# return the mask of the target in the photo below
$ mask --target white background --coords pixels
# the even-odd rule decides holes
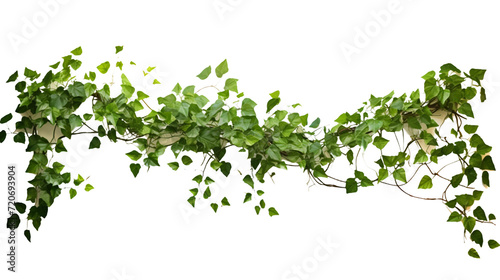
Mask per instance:
[[[216,214],[205,204],[192,211],[186,201],[201,160],[174,173],[167,165],[173,155],[161,158],[162,167],[143,172],[135,180],[128,169],[129,160],[124,154],[133,147],[105,142],[99,151],[86,151],[89,138],[79,137],[68,144],[72,157],[59,156],[58,161],[66,164],[68,170],[88,176],[95,189],[88,193],[82,190],[70,201],[67,188],[51,208],[39,231],[32,230],[32,244],[21,235],[26,223],[20,225],[19,265],[17,274],[7,273],[5,264],[1,265],[1,279],[103,279],[107,280],[206,279],[425,279],[455,280],[499,278],[500,251],[483,248],[481,261],[467,257],[470,241],[464,242],[459,223],[445,223],[450,212],[440,203],[412,199],[386,185],[360,189],[357,194],[346,195],[344,191],[309,185],[306,175],[291,169],[258,186],[266,191],[266,202],[278,210],[281,216],[255,215],[252,202],[241,206],[243,192],[250,191],[238,175],[221,181],[212,198],[233,197],[231,207],[222,209]],[[114,60],[114,45],[125,45],[121,59],[135,61],[140,69],[156,65],[154,75],[163,85],[139,84],[154,97],[167,94],[176,83],[208,85],[194,77],[204,68],[228,59],[230,71],[227,77],[239,78],[239,89],[257,102],[261,114],[271,92],[281,90],[282,108],[297,102],[301,103],[300,112],[309,112],[311,121],[319,116],[327,126],[342,112],[356,110],[371,94],[382,96],[393,90],[399,95],[423,87],[422,75],[449,62],[466,71],[472,68],[488,69],[485,82],[488,92],[488,103],[474,105],[481,135],[493,147],[492,156],[498,158],[497,115],[500,89],[499,18],[497,1],[367,1],[249,1],[243,0],[149,1],[71,1],[3,1],[0,5],[0,80],[27,66],[42,72],[76,47],[83,46],[84,68],[90,69],[107,60]],[[5,170],[8,163],[17,163],[19,170],[25,170],[28,159],[22,145],[14,144],[10,136],[0,147],[0,170]],[[483,196],[483,208],[500,215],[498,174],[491,174],[492,187]],[[12,112],[17,104],[13,84],[0,83],[1,101],[0,116]],[[6,190],[0,193],[2,217],[0,252],[6,255]],[[24,201],[29,175],[21,173],[19,199]],[[481,225],[487,237],[500,239],[498,227]],[[244,158],[232,150],[233,165],[247,171]],[[340,164],[332,172],[341,177],[350,169]],[[357,52],[347,55],[341,48],[348,44]],[[407,189],[425,197],[426,192],[417,192],[415,182]],[[6,172],[0,172],[0,182],[6,182]],[[292,274],[293,267],[300,268],[303,274]],[[213,101],[215,92],[206,91]]]

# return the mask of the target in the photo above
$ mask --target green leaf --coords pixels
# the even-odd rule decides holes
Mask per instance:
[[[74,55],[77,56],[78,56],[82,54],[82,49],[83,48],[79,47],[70,52]]]
[[[484,144],[484,141],[483,140],[479,135],[475,134],[470,138],[470,143],[471,147],[479,147],[479,145]]]
[[[31,235],[30,230],[25,229],[27,230],[24,231],[24,235],[29,242],[31,242]]]
[[[215,203],[211,203],[211,207],[215,213],[217,212],[218,208],[218,204]]]
[[[483,237],[482,233],[478,230],[474,230],[471,234],[470,237],[472,241],[478,244],[482,247],[483,243]]]
[[[191,158],[188,156],[185,155],[181,157],[183,158],[181,159],[183,164],[185,165],[189,165],[193,162]]]
[[[7,133],[5,132],[7,131],[4,130],[0,131],[0,143],[3,143],[6,138]]]
[[[421,180],[418,187],[420,189],[431,189],[433,186],[432,178],[427,175],[424,175]]]
[[[12,82],[17,80],[18,76],[18,71],[17,71],[11,75],[6,82],[7,83]]]
[[[89,192],[91,190],[95,188],[90,184],[86,184],[85,189],[85,191]]]
[[[490,249],[494,249],[498,247],[500,247],[500,244],[496,241],[492,239],[488,241],[488,245]]]
[[[358,185],[355,179],[356,178],[350,178],[346,180],[346,193],[353,193],[357,192],[358,188]]]
[[[256,213],[258,216],[261,210],[261,207],[257,206],[254,207],[254,208],[256,212]]]
[[[225,83],[224,89],[227,90],[229,90],[238,93],[237,83],[238,79],[230,78],[228,78]]]
[[[396,170],[395,170],[393,174],[394,178],[397,180],[401,181],[405,183],[407,182],[405,170],[404,168],[400,168]]]
[[[211,195],[210,187],[207,187],[204,192],[203,194],[203,198],[206,199],[207,199],[212,196]]]
[[[428,80],[435,77],[435,73],[436,75],[435,71],[430,71],[421,77],[423,78],[421,79]]]
[[[390,141],[380,136],[376,136],[374,139],[373,144],[375,146],[379,149],[383,149],[387,144]]]
[[[24,203],[16,202],[15,201],[14,205],[16,209],[20,214],[24,214],[26,210],[26,205]]]
[[[471,216],[467,217],[463,220],[464,227],[468,232],[472,232],[476,224],[476,221],[474,217],[469,217]]]
[[[216,67],[215,72],[217,77],[220,78],[225,74],[227,73],[229,69],[228,68],[227,60],[225,60],[222,62]]]
[[[179,163],[175,162],[171,162],[167,164],[169,165],[168,166],[172,168],[174,171],[178,170],[179,166]]]
[[[100,73],[104,74],[107,73],[110,67],[110,65],[109,61],[105,61],[107,62],[101,63],[98,67],[97,65],[97,69],[98,69]]]
[[[468,103],[463,103],[458,110],[459,113],[464,114],[469,117],[474,118],[474,114],[471,105]]]
[[[70,199],[72,199],[77,195],[77,191],[73,188],[71,188],[69,192],[70,194]]]
[[[209,177],[206,177],[204,181],[205,184],[208,185],[209,185],[215,182],[214,180]]]
[[[250,175],[246,175],[243,179],[243,182],[247,184],[253,188],[254,188],[254,182]]]
[[[475,190],[473,192],[473,196],[475,200],[480,200],[483,193],[483,191]]]
[[[255,116],[255,113],[254,108],[257,104],[252,100],[248,98],[245,98],[242,102],[241,112],[242,116]]]
[[[154,79],[153,83],[154,85],[159,84],[161,84],[161,82],[160,82],[156,79]]]
[[[462,221],[463,216],[457,212],[455,211],[451,213],[447,221],[448,222],[458,222]]]
[[[211,66],[206,67],[199,75],[196,76],[202,80],[206,80],[204,79],[208,78],[211,73]]]
[[[101,143],[98,137],[93,137],[93,138],[90,143],[89,148],[89,149],[100,148]]]
[[[483,171],[482,176],[482,182],[485,187],[490,187],[489,173],[487,171]]]
[[[451,183],[454,188],[455,188],[462,182],[464,175],[463,173],[455,175],[454,175],[451,180]]]
[[[472,166],[468,166],[465,170],[465,174],[467,177],[468,181],[468,185],[472,184],[477,178],[477,174],[473,167]]]
[[[278,211],[273,207],[272,207],[268,209],[269,215],[269,216],[273,217],[271,216],[279,215]]]
[[[149,97],[150,96],[141,91],[137,91],[137,96],[138,96],[137,100],[140,100],[138,101],[145,99]]]
[[[178,82],[176,85],[172,90],[172,92],[174,92],[178,94],[181,92],[182,88]]]
[[[409,117],[407,120],[407,122],[410,128],[417,129],[421,129],[422,127],[420,123],[416,117]]]
[[[488,218],[491,222],[491,220],[496,220],[496,218],[494,214],[490,214],[489,213]]]
[[[480,257],[476,250],[473,248],[472,248],[468,251],[468,255],[474,258],[478,258],[479,259]]]
[[[478,129],[478,125],[465,125],[464,128],[465,131],[470,134],[474,134],[477,130]]]
[[[461,195],[456,195],[456,199],[458,204],[465,208],[466,208],[473,205],[475,200],[473,196],[468,194],[465,194]]]
[[[252,194],[250,193],[246,193],[243,203],[245,203],[251,200],[252,198]]]
[[[220,169],[223,174],[223,175],[227,177],[230,173],[232,167],[230,163],[228,162],[223,162],[220,168]]]
[[[196,197],[193,196],[187,199],[187,201],[193,206],[191,207],[195,207]]]
[[[487,155],[488,156],[485,156],[483,160],[480,168],[483,170],[494,171],[496,170],[491,156]]]
[[[267,103],[267,108],[266,113],[268,113],[276,106],[280,103],[281,99],[279,98],[272,98],[274,99],[270,99]]]
[[[135,151],[132,151],[126,154],[131,160],[135,161],[139,160],[142,156],[142,154],[137,151],[133,150]]]
[[[260,207],[264,209],[266,206],[265,202],[262,198],[259,203]]]
[[[230,203],[229,203],[227,198],[225,197],[221,200],[221,204],[224,206],[230,206]]]
[[[194,188],[189,190],[192,194],[194,196],[196,196],[198,194],[199,190],[198,188]]]
[[[487,221],[487,218],[485,213],[483,209],[479,206],[478,207],[477,206],[473,212],[473,215],[478,219],[480,220]]]
[[[382,168],[379,170],[378,181],[379,183],[385,179],[389,176],[389,173],[387,169]]]
[[[428,161],[428,157],[426,153],[422,150],[420,149],[417,153],[415,157],[414,164],[420,163],[424,163]]]
[[[6,123],[12,119],[12,114],[10,113],[4,116],[0,119],[0,124],[2,124]]]
[[[479,84],[480,84],[480,81],[484,79],[484,77],[486,70],[482,69],[471,69],[469,73],[471,79],[475,81]]]
[[[115,54],[117,54],[123,50],[123,46],[115,46]]]
[[[19,143],[23,143],[24,145],[25,141],[25,133],[23,132],[19,132],[19,133],[15,135],[13,139],[15,141],[13,142]]]
[[[7,220],[7,228],[13,230],[19,227],[20,221],[19,215],[17,214],[12,214]]]
[[[446,89],[443,90],[441,89],[438,94],[437,97],[441,104],[443,104],[447,101],[450,96],[450,90]]]
[[[132,173],[135,176],[133,177],[137,177],[138,174],[141,168],[141,165],[137,163],[133,163],[131,164],[130,165],[130,169]]]
[[[203,182],[203,177],[202,175],[199,175],[195,176],[192,180],[198,183],[199,184],[201,184],[202,180]]]
[[[354,158],[353,151],[351,149],[346,153],[346,157],[350,164],[351,166],[353,163]]]
[[[316,118],[310,125],[309,127],[313,128],[317,128],[319,126],[320,122],[320,118]]]

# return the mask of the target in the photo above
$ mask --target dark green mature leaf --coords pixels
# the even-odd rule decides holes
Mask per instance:
[[[431,189],[433,186],[432,178],[427,175],[424,175],[421,180],[418,187],[420,189]]]
[[[483,236],[480,230],[475,230],[471,233],[470,237],[472,241],[478,244],[482,247],[483,243]]]
[[[496,170],[491,156],[487,155],[488,156],[485,156],[480,167],[483,170],[494,171]]]
[[[487,171],[483,171],[482,176],[482,182],[485,187],[490,187],[489,173]]]
[[[477,252],[474,248],[472,248],[468,251],[468,255],[474,258],[480,258],[479,254]]]
[[[448,222],[458,222],[462,221],[463,216],[459,213],[455,211],[451,213],[447,221]]]
[[[480,84],[480,81],[484,79],[484,77],[486,70],[482,69],[471,69],[469,73],[471,79],[475,81],[479,84]]]
[[[228,68],[227,60],[225,60],[222,62],[216,67],[215,72],[217,77],[220,78],[225,74],[227,73],[229,69]]]
[[[5,132],[7,131],[4,130],[0,131],[0,143],[3,143],[6,138],[7,133]]]
[[[475,200],[480,200],[483,193],[483,191],[475,190],[473,192],[473,196]]]
[[[137,177],[138,174],[141,168],[141,165],[137,163],[133,163],[131,164],[130,165],[130,169],[132,173],[135,176],[133,177]]]
[[[206,67],[199,75],[196,76],[202,80],[206,80],[204,79],[208,78],[211,73],[211,66]]]
[[[258,216],[261,210],[261,207],[257,206],[254,207],[254,208],[256,212],[256,213]]]
[[[266,113],[268,113],[276,106],[280,103],[281,99],[279,98],[272,98],[274,99],[270,99],[267,104],[267,108]]]
[[[389,173],[387,169],[382,168],[379,170],[378,181],[379,183],[385,179],[389,176]]]
[[[18,76],[18,71],[17,71],[11,75],[6,82],[7,83],[12,82],[17,80]]]
[[[356,178],[350,178],[346,180],[346,193],[353,193],[357,192],[358,188],[358,185],[355,179]]]
[[[2,124],[6,123],[12,119],[12,114],[10,113],[4,116],[0,119],[0,124]]]
[[[278,211],[273,207],[272,207],[268,209],[269,214],[271,217],[274,216],[279,215]]]
[[[24,235],[29,242],[31,242],[31,235],[30,230],[26,229],[24,232]]]
[[[317,128],[319,126],[320,122],[320,118],[317,118],[308,126],[312,128]]]
[[[468,185],[472,184],[477,178],[477,174],[473,167],[472,166],[468,166],[465,170],[465,174],[467,177],[468,181]]]
[[[478,219],[480,220],[487,221],[487,218],[485,213],[483,209],[479,206],[478,207],[477,206],[473,212],[473,215]]]
[[[101,143],[98,137],[93,137],[93,138],[90,143],[89,148],[89,149],[100,148]]]
[[[488,241],[488,245],[490,249],[494,249],[498,247],[500,247],[500,244],[496,241],[492,239]]]
[[[473,205],[475,200],[473,196],[468,194],[464,194],[460,195],[456,195],[456,200],[458,204],[465,208],[466,208]]]
[[[223,162],[221,166],[220,167],[221,172],[227,177],[228,176],[229,176],[232,166],[231,165],[229,162]]]
[[[16,134],[13,139],[14,141],[14,142],[18,143],[22,143],[24,144],[26,139],[25,138],[25,134],[24,132],[20,132]]]
[[[20,221],[19,215],[17,214],[12,214],[7,220],[7,228],[13,230],[19,227]]]
[[[451,183],[454,188],[455,188],[462,182],[464,175],[463,173],[455,175],[454,175],[451,180]]]
[[[14,205],[16,209],[20,214],[24,214],[26,210],[26,205],[24,203],[16,202],[15,201]]]

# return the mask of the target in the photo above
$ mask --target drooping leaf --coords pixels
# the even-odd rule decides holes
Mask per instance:
[[[421,180],[418,187],[420,189],[431,189],[433,186],[432,178],[427,175],[424,175]]]

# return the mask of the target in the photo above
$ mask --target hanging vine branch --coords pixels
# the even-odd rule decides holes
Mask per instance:
[[[158,110],[152,109],[150,98],[145,92],[136,90],[123,71],[124,63],[118,60],[115,65],[121,73],[118,93],[111,90],[117,87],[113,82],[99,87],[96,81],[97,75],[106,75],[112,66],[109,60],[97,66],[97,71],[87,71],[82,79],[73,76],[72,71],[78,70],[83,63],[75,57],[83,54],[80,46],[67,55],[42,77],[41,73],[25,68],[22,78],[17,71],[6,82],[14,82],[20,103],[14,111],[22,116],[15,124],[13,141],[26,146],[26,151],[33,154],[26,171],[34,176],[27,191],[27,201],[33,203],[28,212],[26,203],[16,202],[15,207],[20,214],[27,213],[27,219],[38,230],[50,207],[61,193],[61,185],[69,184],[70,199],[76,196],[79,187],[89,191],[94,187],[90,184],[82,185],[86,180],[79,174],[63,173],[64,165],[52,159],[67,151],[64,144],[81,134],[93,135],[88,149],[99,149],[103,139],[133,143],[137,149],[125,153],[131,159],[130,170],[135,178],[142,169],[160,166],[160,158],[169,148],[176,160],[166,164],[174,170],[193,162],[188,153],[199,153],[204,155],[203,172],[193,178],[194,185],[187,200],[194,208],[199,197],[210,200],[213,211],[231,204],[226,197],[219,201],[212,200],[210,186],[215,182],[207,175],[209,169],[227,176],[233,171],[231,162],[224,160],[226,153],[232,146],[248,156],[253,171],[240,176],[250,189],[242,195],[242,203],[255,203],[254,209],[258,215],[265,208],[270,216],[279,215],[275,207],[267,207],[264,198],[264,191],[255,184],[255,180],[263,184],[274,168],[299,168],[308,174],[310,181],[322,186],[344,189],[346,193],[354,193],[365,187],[381,184],[392,186],[411,198],[442,202],[450,211],[448,222],[461,222],[464,227],[464,235],[482,247],[485,240],[476,223],[494,224],[495,214],[487,214],[478,203],[483,193],[477,186],[489,187],[489,171],[496,170],[489,152],[493,149],[477,134],[478,126],[467,122],[475,117],[470,102],[474,98],[486,101],[485,89],[480,85],[486,70],[472,69],[466,74],[451,64],[444,64],[437,73],[432,70],[422,77],[425,81],[423,95],[419,90],[395,98],[394,91],[383,97],[372,96],[356,112],[340,114],[334,127],[320,127],[320,118],[309,122],[308,115],[276,109],[281,100],[279,91],[272,92],[266,106],[266,118],[262,120],[258,118],[254,109],[257,104],[238,90],[237,79],[225,78],[223,91],[211,84],[195,91],[193,84],[182,88],[178,83],[168,95],[157,97]],[[332,176],[330,170],[340,157],[345,157],[355,171],[342,178]],[[359,157],[366,149],[378,155],[371,172],[360,170]],[[409,182],[418,180],[418,189],[443,189],[439,197],[414,195]],[[225,60],[215,68],[215,75],[220,79],[229,71]],[[199,93],[208,88],[217,90],[218,98],[213,102]],[[13,229],[19,226],[21,217],[15,212],[8,220],[7,226]],[[210,65],[196,77],[206,80],[212,73]],[[1,124],[10,122],[13,116],[11,112],[0,119]],[[90,102],[92,111],[80,113],[83,104]],[[472,257],[480,258],[476,249],[471,248],[468,253]],[[493,249],[500,245],[491,238],[487,245]],[[4,129],[0,133],[0,142],[4,142],[8,133]],[[443,173],[453,168],[453,175],[449,177]],[[25,236],[31,240],[30,229],[25,229]],[[147,75],[155,68],[149,67],[143,74]],[[445,123],[455,124],[450,130]],[[116,54],[124,48],[116,46]],[[132,61],[127,66],[136,65]]]

